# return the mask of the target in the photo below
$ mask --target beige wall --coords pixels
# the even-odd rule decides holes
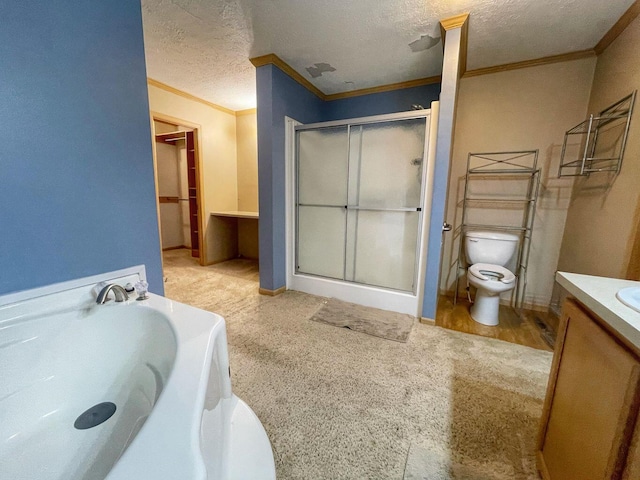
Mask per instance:
[[[237,167],[238,189],[238,210],[256,212],[258,211],[258,174],[257,151],[257,114],[253,111],[250,113],[241,113],[237,115],[236,120],[237,148]]]
[[[238,112],[236,119],[237,145],[238,196],[238,211],[258,212],[258,174],[257,151],[257,115],[255,110]],[[242,257],[257,259],[259,247],[258,236],[258,221],[250,219],[239,219],[238,224],[238,252]]]
[[[251,219],[238,219],[238,253],[243,257],[253,259],[259,259],[259,237],[258,224],[259,220]]]
[[[156,112],[199,125],[199,142],[202,182],[204,186],[203,199],[203,217],[206,225],[204,238],[205,248],[205,261],[209,263],[221,260],[221,253],[217,247],[215,226],[211,223],[209,211],[230,211],[238,209],[236,126],[236,116],[219,110],[199,102],[187,99],[154,86],[148,85],[150,110]]]
[[[540,194],[535,220],[529,267],[526,303],[545,306],[550,302],[571,189],[571,180],[556,178],[561,149],[565,130],[582,120],[586,114],[595,63],[595,57],[462,79],[460,86],[446,220],[457,228],[461,222],[461,208],[458,204],[463,194],[467,156],[469,152],[489,152],[539,149],[538,166],[542,169]],[[458,252],[458,239],[452,232],[444,237],[441,289],[445,291],[453,290]]]
[[[616,177],[607,173],[596,173],[587,178],[580,178],[576,180],[567,219],[558,270],[601,276],[624,278],[627,274],[638,223],[640,192],[640,122],[638,104],[636,100],[636,110],[632,118],[627,145],[620,174]],[[589,107],[589,113],[596,113],[629,94],[636,89],[640,89],[640,18],[638,18],[598,57]]]

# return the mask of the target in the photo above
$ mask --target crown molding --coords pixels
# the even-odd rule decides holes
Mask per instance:
[[[306,88],[321,99],[325,100],[325,94],[285,62],[276,55],[272,53],[263,56],[251,58],[250,61],[256,68],[262,66],[270,64],[276,65],[279,68],[293,79]]]
[[[441,76],[433,76],[424,78],[384,85],[339,93],[325,95],[325,100],[330,101],[378,93],[427,85],[441,82]]]
[[[468,22],[469,13],[463,13],[457,15],[440,20],[440,24],[444,31],[462,27]]]
[[[215,109],[231,115],[236,115],[235,111],[207,101],[194,95],[171,86],[151,78],[147,76],[147,84],[153,86],[190,100],[198,102],[206,105]]]
[[[330,101],[359,96],[396,90],[420,86],[437,83],[441,81],[441,76],[436,76],[389,84],[333,94],[326,94],[316,87],[275,54],[269,54],[258,57],[251,58],[250,61],[256,68],[264,65],[273,64],[310,91],[324,101]]]
[[[463,78],[502,72],[506,71],[538,66],[555,63],[564,62],[586,58],[594,57],[596,54],[592,48],[587,50],[577,51],[558,55],[550,56],[518,62],[516,62],[471,70],[465,72]]]
[[[640,0],[636,0],[618,20],[602,38],[594,48],[595,53],[599,55],[617,38],[640,13]]]
[[[461,77],[465,74],[467,66],[468,35],[469,13],[463,13],[458,15],[440,20],[440,25],[442,44],[444,46],[446,39],[446,32],[453,29],[460,28],[461,30],[459,61],[459,69],[458,76]]]
[[[257,112],[257,108],[251,108],[249,109],[239,110],[235,112],[235,115],[238,116],[249,115],[258,113]]]

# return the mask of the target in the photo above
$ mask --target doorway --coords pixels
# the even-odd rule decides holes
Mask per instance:
[[[196,259],[200,265],[204,265],[204,254],[202,228],[201,190],[198,138],[199,126],[171,117],[153,113],[152,118],[153,148],[156,179],[157,204],[161,245],[162,251],[184,249],[190,251],[190,256]]]

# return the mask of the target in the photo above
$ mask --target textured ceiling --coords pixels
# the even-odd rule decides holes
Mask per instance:
[[[209,101],[234,110],[255,107],[255,70],[248,59],[273,52],[326,94],[336,93],[437,75],[441,72],[442,50],[438,20],[464,12],[470,12],[469,27],[468,70],[592,48],[634,1],[629,0],[270,0],[142,0],[145,46],[148,76]]]

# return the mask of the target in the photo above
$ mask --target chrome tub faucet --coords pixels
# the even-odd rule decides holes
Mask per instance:
[[[110,292],[113,292],[116,302],[123,302],[128,300],[128,295],[124,288],[117,284],[109,284],[102,288],[102,289],[98,295],[96,301],[97,304],[102,305],[108,301],[108,296]]]

